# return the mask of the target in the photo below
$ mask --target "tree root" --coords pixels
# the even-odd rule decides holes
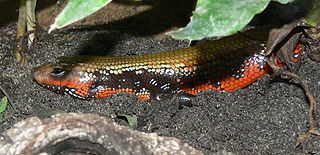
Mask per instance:
[[[303,150],[303,154],[308,154],[307,147],[307,143],[311,140],[313,135],[320,135],[320,131],[318,130],[317,129],[318,125],[314,118],[314,113],[315,113],[317,109],[317,105],[316,100],[314,96],[314,94],[307,82],[301,78],[298,74],[287,71],[280,70],[280,67],[279,67],[273,63],[274,61],[267,60],[268,63],[273,70],[274,71],[274,75],[277,76],[281,75],[290,77],[298,80],[302,86],[308,99],[310,103],[310,106],[307,115],[307,119],[309,127],[309,131],[305,134],[301,134],[299,135],[296,143],[296,147],[301,146]]]

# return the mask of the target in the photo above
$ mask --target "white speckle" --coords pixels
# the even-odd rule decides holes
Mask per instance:
[[[138,88],[140,85],[141,81],[135,81],[135,84]]]
[[[160,87],[160,88],[164,90],[171,88],[169,87],[170,85],[170,83],[167,83],[163,85]]]
[[[100,90],[104,90],[104,87],[100,85],[95,89]]]
[[[138,76],[138,74],[142,74],[144,72],[142,70],[138,70],[134,72],[137,74]]]
[[[157,81],[154,79],[152,79],[148,82],[151,84],[157,86]]]
[[[81,71],[80,75],[82,75],[79,81],[82,83],[84,83],[90,80],[92,75],[92,73],[88,74],[87,72],[82,73]]]
[[[161,99],[159,95],[158,95],[155,97],[157,98],[155,99],[160,101]]]

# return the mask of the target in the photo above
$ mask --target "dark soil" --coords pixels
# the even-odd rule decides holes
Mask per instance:
[[[170,28],[187,22],[187,20],[174,20],[180,16],[172,17],[165,14],[160,17],[161,10],[151,12],[153,16],[145,13],[119,21],[95,27],[83,27],[64,29],[48,34],[44,31],[37,32],[40,39],[27,54],[27,65],[23,67],[19,66],[12,56],[12,50],[15,44],[15,25],[11,24],[0,29],[0,81],[1,86],[8,92],[13,100],[12,104],[15,110],[10,106],[4,113],[5,120],[0,124],[0,131],[2,132],[10,128],[15,123],[27,117],[34,116],[45,118],[53,114],[61,112],[71,112],[94,113],[107,117],[111,117],[120,124],[129,125],[124,119],[113,117],[118,114],[136,115],[138,119],[138,130],[145,132],[155,132],[163,136],[170,136],[178,138],[207,154],[221,150],[225,150],[239,154],[298,154],[302,152],[301,148],[294,147],[298,135],[304,133],[308,130],[308,124],[306,118],[309,103],[300,85],[295,80],[285,81],[273,81],[266,85],[269,75],[265,76],[255,83],[246,88],[232,92],[221,92],[207,91],[200,94],[192,100],[192,106],[180,106],[176,100],[158,101],[137,101],[134,95],[120,94],[103,99],[95,99],[88,101],[77,99],[70,96],[56,94],[43,88],[33,81],[31,74],[32,68],[48,62],[54,62],[59,57],[85,54],[96,55],[128,55],[158,52],[188,47],[188,41],[178,41],[165,36],[164,32]],[[315,94],[316,100],[320,102],[320,64],[306,59],[298,72],[310,85]],[[315,137],[309,144],[308,150],[312,153],[320,154],[320,137]],[[155,18],[159,17],[164,24],[153,19],[148,22],[148,18]],[[170,21],[176,21],[180,24],[174,22],[166,22],[166,17]],[[189,13],[184,13],[184,17]]]

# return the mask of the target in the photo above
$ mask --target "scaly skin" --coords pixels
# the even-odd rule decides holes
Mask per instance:
[[[194,95],[201,91],[211,89],[222,91],[233,91],[239,88],[245,87],[256,81],[260,76],[264,75],[268,72],[269,68],[266,64],[266,59],[263,53],[264,47],[263,43],[267,38],[269,32],[258,28],[234,35],[204,44],[197,45],[187,48],[173,51],[142,55],[132,56],[122,56],[118,57],[112,56],[93,56],[69,58],[62,61],[56,64],[49,64],[36,68],[33,72],[33,78],[41,85],[55,92],[67,94],[83,99],[96,98],[103,98],[118,92],[126,92],[132,94],[136,94],[140,100],[156,99],[163,94],[173,94],[183,92]]]

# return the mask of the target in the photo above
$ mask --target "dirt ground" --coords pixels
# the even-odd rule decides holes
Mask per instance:
[[[112,118],[121,125],[129,125],[123,118],[114,118],[115,115],[120,114],[136,115],[138,119],[138,126],[137,130],[150,133],[155,132],[163,136],[170,136],[178,138],[207,154],[211,154],[220,150],[225,150],[239,154],[301,154],[301,148],[294,147],[298,135],[306,132],[308,128],[306,117],[308,107],[308,102],[300,85],[294,79],[288,82],[280,81],[273,81],[269,84],[265,84],[269,77],[265,76],[255,83],[246,88],[232,92],[221,92],[207,91],[202,93],[192,100],[192,106],[180,106],[176,100],[158,101],[137,101],[134,95],[122,94],[115,95],[104,99],[95,99],[88,101],[77,99],[70,96],[56,94],[43,88],[33,81],[31,74],[31,69],[47,62],[55,62],[60,56],[89,55],[126,55],[141,54],[165,51],[187,47],[188,41],[178,41],[165,36],[164,32],[173,27],[180,26],[188,20],[174,20],[180,16],[170,16],[166,13],[162,13],[161,8],[154,7],[153,11],[147,11],[137,15],[103,25],[92,27],[81,27],[59,30],[49,34],[42,30],[38,32],[40,40],[27,54],[27,65],[23,67],[19,66],[12,56],[12,50],[15,44],[14,40],[16,25],[12,24],[0,28],[0,85],[7,90],[13,100],[15,111],[10,107],[4,112],[5,120],[0,125],[0,132],[7,130],[15,123],[27,117],[34,116],[45,118],[53,114],[61,112],[72,112],[93,113]],[[315,94],[316,100],[320,102],[320,64],[306,59],[298,72],[310,85]],[[320,154],[320,137],[315,137],[309,144],[308,150],[315,154]],[[174,6],[173,10],[184,7]]]

